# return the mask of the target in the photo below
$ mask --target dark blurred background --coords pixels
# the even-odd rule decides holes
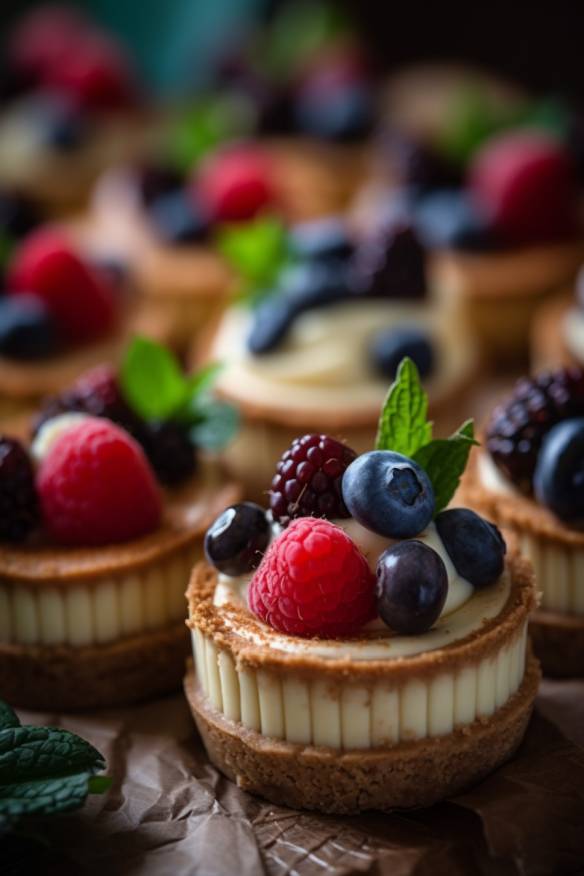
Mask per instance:
[[[431,59],[457,59],[487,66],[535,89],[550,92],[558,91],[584,101],[584,4],[577,2],[519,3],[515,2],[439,3],[379,0],[337,0],[347,11],[365,37],[367,46],[382,70],[390,70],[412,61]],[[205,72],[227,33],[237,35],[272,13],[278,0],[78,0],[76,4],[89,10],[96,19],[114,30],[133,47],[139,70],[156,89],[163,93],[180,91],[187,77],[191,84],[204,78]],[[2,0],[2,29],[7,32],[12,21],[23,11],[39,4],[23,0]]]

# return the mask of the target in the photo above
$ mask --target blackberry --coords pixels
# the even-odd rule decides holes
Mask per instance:
[[[17,440],[4,436],[0,436],[0,538],[13,542],[21,542],[34,529],[39,520],[39,508],[32,463],[23,447]]]
[[[356,453],[344,444],[325,435],[308,434],[295,440],[279,461],[270,492],[270,507],[274,520],[286,526],[292,518],[307,516],[325,517],[329,519],[346,518],[350,517],[341,495],[341,482],[344,472],[356,457]]]
[[[539,452],[544,438],[553,426],[563,420],[573,417],[584,416],[584,369],[570,368],[542,374],[534,378],[526,378],[519,380],[509,400],[495,409],[487,428],[487,449],[498,468],[524,493],[531,494],[532,482]]]
[[[168,486],[175,486],[188,478],[194,473],[196,466],[195,452],[186,428],[179,424],[171,421],[147,423],[144,439],[142,443],[146,454],[160,482]]]
[[[418,299],[424,298],[427,289],[426,278],[425,251],[416,233],[410,224],[403,222],[386,225],[366,239],[356,252],[353,267],[354,285],[357,293],[373,298]]]
[[[65,413],[74,412],[85,413],[92,416],[108,418],[123,428],[142,444],[145,440],[146,423],[135,414],[122,396],[115,371],[110,366],[98,366],[80,377],[70,389],[48,399],[33,423],[33,437],[37,434],[42,425],[48,420]]]

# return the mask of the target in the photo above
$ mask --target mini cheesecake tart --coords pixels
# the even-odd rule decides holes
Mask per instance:
[[[581,676],[584,670],[584,532],[565,525],[549,510],[528,496],[521,495],[509,480],[501,474],[486,451],[478,451],[474,456],[461,489],[462,500],[499,523],[504,529],[517,537],[522,553],[530,560],[534,568],[537,585],[541,595],[539,606],[530,623],[530,632],[536,653],[541,661],[545,674],[553,676]]]
[[[219,254],[203,244],[175,245],[164,243],[151,226],[140,203],[130,173],[122,170],[112,170],[100,178],[94,191],[89,211],[70,223],[71,232],[87,250],[101,256],[118,259],[127,267],[141,299],[136,326],[151,336],[180,348],[191,342],[203,325],[224,309],[232,291],[233,277],[229,267]]]
[[[457,610],[443,616],[432,631],[419,636],[398,636],[386,630],[372,630],[360,638],[343,640],[308,640],[279,634],[255,618],[232,586],[205,563],[195,567],[188,594],[195,669],[190,668],[185,681],[185,693],[212,761],[241,787],[281,804],[344,814],[368,809],[429,805],[481,778],[514,753],[527,724],[539,678],[538,668],[526,645],[527,618],[534,605],[533,573],[526,562],[512,555],[498,584],[477,594]]]
[[[226,509],[205,534],[205,562],[194,568],[187,594],[194,663],[185,677],[186,695],[211,761],[240,786],[280,804],[335,813],[431,805],[479,780],[514,754],[528,722],[540,674],[527,643],[527,622],[536,602],[533,569],[516,551],[506,556],[506,545],[497,527],[467,508],[446,508],[464,468],[472,440],[472,422],[467,422],[453,439],[432,442],[429,422],[423,422],[427,403],[412,361],[404,359],[383,408],[376,449],[360,454],[328,435],[307,435],[295,440],[279,462],[269,495],[270,512],[248,502]],[[452,467],[448,440],[458,442],[459,460]],[[418,413],[414,431],[405,409],[411,404]],[[451,486],[443,488],[446,469]],[[396,445],[412,455],[390,449]]]
[[[454,308],[462,322],[476,337],[493,363],[516,361],[524,355],[526,344],[535,315],[549,298],[556,293],[574,280],[584,254],[584,248],[580,240],[512,250],[508,252],[468,253],[449,251],[437,253],[434,259],[434,278],[438,292],[444,298],[445,306]]]
[[[243,416],[241,429],[224,456],[227,466],[245,485],[252,496],[258,496],[267,482],[282,451],[297,434],[314,431],[337,435],[358,451],[368,449],[374,440],[380,406],[387,392],[388,379],[375,375],[368,363],[367,350],[370,338],[381,328],[403,325],[424,327],[436,348],[436,370],[424,381],[429,394],[431,413],[438,431],[446,435],[455,428],[461,401],[472,385],[480,364],[473,342],[457,335],[454,326],[427,305],[377,300],[338,303],[301,314],[294,322],[284,342],[274,350],[259,356],[251,354],[245,346],[252,320],[243,308],[233,307],[224,315],[209,346],[209,359],[225,363],[216,383],[217,394],[239,406]]]
[[[129,703],[167,692],[180,684],[187,644],[184,634],[184,591],[190,568],[202,555],[202,537],[210,521],[225,504],[238,498],[238,490],[211,467],[165,496],[163,523],[154,533],[122,544],[95,548],[71,548],[41,543],[24,546],[4,546],[0,562],[0,696],[21,707],[40,709],[77,710]]]

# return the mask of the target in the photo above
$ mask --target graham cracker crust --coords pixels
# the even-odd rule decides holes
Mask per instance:
[[[520,743],[527,725],[540,678],[537,660],[529,653],[523,682],[518,691],[490,718],[477,721],[446,736],[401,743],[386,749],[357,750],[343,753],[330,749],[297,745],[263,736],[229,720],[212,708],[197,685],[191,664],[184,682],[185,692],[194,718],[210,759],[217,768],[243,789],[266,798],[277,804],[338,814],[353,814],[372,809],[406,808],[428,806],[477,782],[512,756]]]
[[[541,663],[544,675],[551,677],[568,678],[580,677],[584,676],[584,617],[543,610],[538,610],[530,622],[530,633],[534,651]]]
[[[129,704],[177,690],[183,677],[185,660],[189,647],[189,639],[185,631],[184,621],[180,621],[162,629],[150,631],[107,644],[83,647],[59,646],[29,646],[9,644],[0,644],[0,697],[17,707],[46,711],[78,711]]]

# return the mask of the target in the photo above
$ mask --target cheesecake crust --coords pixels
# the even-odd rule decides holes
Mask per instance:
[[[218,608],[212,604],[217,578],[216,571],[205,562],[195,565],[187,593],[189,616],[187,623],[191,630],[197,629],[212,640],[219,650],[226,650],[233,656],[238,670],[244,668],[261,669],[277,673],[290,672],[302,678],[325,678],[331,683],[345,684],[351,680],[367,683],[390,678],[392,682],[401,683],[411,678],[433,678],[445,670],[452,672],[477,663],[487,656],[498,652],[505,643],[513,639],[536,604],[533,570],[530,563],[517,554],[511,554],[506,564],[511,580],[511,591],[506,604],[498,616],[487,621],[466,637],[447,646],[402,659],[357,661],[349,658],[328,659],[310,654],[278,651],[270,646],[270,629],[260,622],[247,608],[227,603]],[[262,644],[250,643],[231,629],[228,619],[233,618],[239,629],[252,631]]]
[[[530,621],[530,631],[534,652],[540,661],[545,675],[558,678],[581,677],[584,673],[584,617],[543,610],[539,610]]]
[[[12,644],[0,644],[0,696],[17,707],[53,711],[81,711],[89,709],[125,705],[170,692],[179,688],[184,671],[184,664],[189,645],[182,621],[158,630],[153,630],[107,644],[83,647],[59,646],[28,646]]]
[[[262,796],[277,804],[339,814],[350,814],[368,810],[427,806],[455,793],[478,781],[513,755],[526,729],[540,677],[537,660],[529,653],[524,679],[518,691],[488,719],[478,720],[445,736],[400,743],[390,748],[358,750],[343,753],[330,749],[298,745],[264,736],[227,719],[213,708],[199,689],[191,664],[185,679],[185,692],[194,718],[210,758],[216,767],[243,789]]]

